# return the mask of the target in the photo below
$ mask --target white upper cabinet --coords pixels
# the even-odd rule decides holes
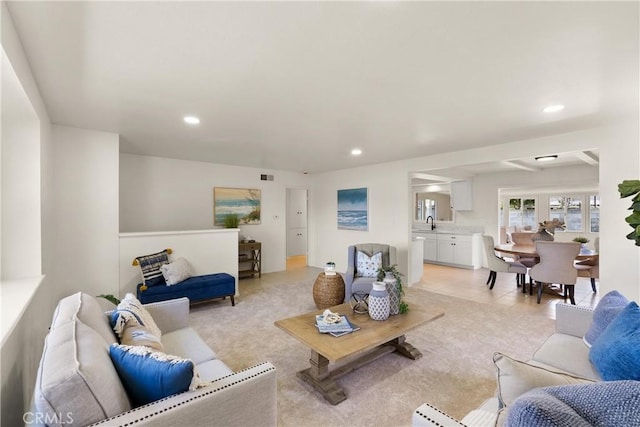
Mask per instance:
[[[451,182],[451,202],[453,210],[462,211],[468,211],[473,210],[473,199],[472,182],[468,180],[463,181]]]

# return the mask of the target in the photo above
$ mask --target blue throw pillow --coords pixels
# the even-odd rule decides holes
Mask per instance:
[[[619,315],[629,302],[626,297],[614,290],[604,295],[597,305],[594,311],[592,324],[586,333],[583,339],[585,343],[588,347],[591,347],[595,341],[612,321],[616,317]]]
[[[640,307],[634,302],[630,302],[624,309],[609,325],[593,344],[589,354],[589,359],[604,381],[627,380],[640,380]]]
[[[171,395],[189,390],[193,390],[201,385],[200,380],[195,368],[193,361],[155,351],[147,347],[112,344],[109,349],[109,353],[116,370],[126,391],[134,406],[140,406],[163,398]]]

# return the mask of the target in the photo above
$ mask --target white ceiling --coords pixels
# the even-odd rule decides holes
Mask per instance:
[[[584,2],[168,2],[7,2],[53,123],[120,133],[122,152],[293,171],[320,172],[563,133],[638,118],[638,3]],[[567,109],[557,114],[542,114],[543,106],[564,103]],[[181,121],[186,113],[198,116],[202,123],[192,128]],[[357,146],[364,154],[356,159],[348,154]]]

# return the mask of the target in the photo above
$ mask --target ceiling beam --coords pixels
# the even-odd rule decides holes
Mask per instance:
[[[590,151],[583,151],[579,152],[576,152],[575,155],[578,159],[590,165],[598,165],[599,163],[599,159],[597,155]]]
[[[508,160],[506,161],[501,161],[500,163],[506,166],[507,166],[527,171],[534,172],[542,171],[542,169],[541,168],[528,165],[521,161],[517,160]]]

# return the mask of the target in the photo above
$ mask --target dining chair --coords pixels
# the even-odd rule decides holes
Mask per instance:
[[[497,272],[501,272],[516,273],[516,282],[518,286],[524,286],[526,271],[527,273],[527,267],[517,261],[511,262],[506,261],[495,255],[494,246],[495,248],[493,237],[484,235],[483,238],[488,267],[490,271],[486,284],[491,284],[489,289],[493,289],[497,276]]]
[[[599,236],[594,239],[594,246],[596,250],[596,254],[592,257],[587,258],[587,259],[575,262],[574,266],[576,269],[579,277],[586,277],[590,279],[591,286],[594,293],[597,292],[596,283],[596,279],[599,279]]]
[[[571,242],[536,241],[536,251],[540,258],[540,262],[532,267],[529,271],[529,275],[536,283],[538,287],[537,292],[537,303],[540,303],[543,288],[545,284],[559,284],[564,286],[564,298],[569,297],[572,305],[575,305],[574,292],[575,285],[577,278],[577,271],[574,267],[574,260],[580,251],[581,243]]]

